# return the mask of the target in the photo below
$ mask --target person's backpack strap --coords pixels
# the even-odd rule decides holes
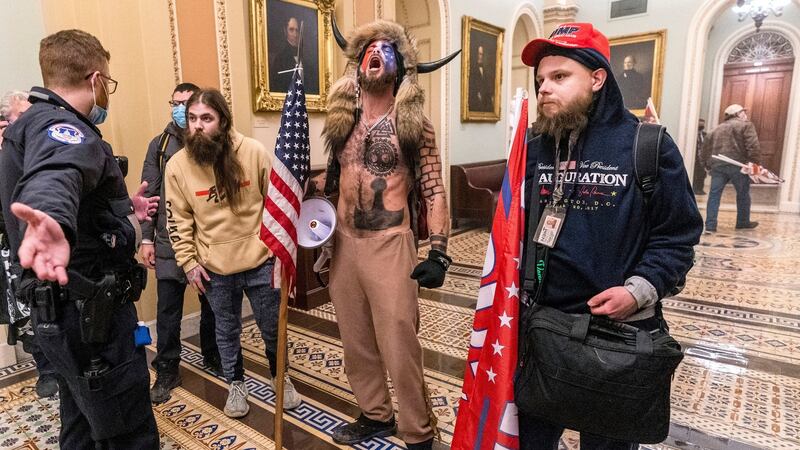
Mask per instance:
[[[634,173],[637,185],[642,192],[645,204],[647,206],[653,194],[658,178],[658,164],[660,156],[660,148],[665,130],[664,126],[656,124],[639,123],[633,145],[634,169]]]
[[[646,214],[649,218],[649,203],[652,197],[658,178],[658,165],[660,157],[660,148],[665,130],[664,126],[657,124],[639,123],[633,145],[634,167],[634,173],[638,187],[642,192]],[[684,274],[673,289],[666,296],[676,295],[682,291],[686,283],[686,275]],[[647,228],[643,228],[641,232],[645,233]],[[657,307],[660,313],[660,302]],[[694,260],[694,250],[692,252]]]
[[[165,154],[168,143],[170,139],[170,134],[165,131],[161,135],[159,143],[159,152],[158,156],[159,160],[159,168],[161,173],[163,174],[165,168],[166,162]]]

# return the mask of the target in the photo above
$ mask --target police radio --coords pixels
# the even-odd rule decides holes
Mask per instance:
[[[124,178],[127,176],[128,172],[128,158],[124,156],[114,156],[115,159],[119,166]]]

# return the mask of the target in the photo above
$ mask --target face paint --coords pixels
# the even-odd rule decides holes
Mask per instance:
[[[385,40],[378,40],[373,42],[367,47],[360,65],[361,73],[368,76],[373,73],[377,75],[381,75],[381,70],[385,73],[397,74],[397,61],[394,48],[391,43]]]

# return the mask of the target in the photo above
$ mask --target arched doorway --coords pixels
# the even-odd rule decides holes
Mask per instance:
[[[721,16],[728,13],[733,3],[729,0],[706,0],[698,7],[690,23],[687,35],[682,94],[678,144],[684,153],[684,160],[693,161],[696,154],[696,144],[697,122],[701,112],[701,102],[704,83],[705,56],[708,51],[708,39],[710,31]],[[781,171],[787,182],[781,186],[779,197],[779,210],[784,211],[800,212],[800,77],[794,76],[792,81],[786,125]],[[800,48],[800,30],[793,24],[777,18],[765,21],[762,30],[779,29],[789,40],[795,50]],[[795,58],[793,69],[795,73],[800,71],[800,58]],[[793,5],[800,6],[800,0],[792,0]],[[688,164],[688,169],[693,169],[694,164]]]
[[[420,61],[430,61],[441,58],[441,38],[439,30],[439,13],[437,3],[426,0],[396,0],[396,21],[406,27],[417,40]],[[419,76],[418,82],[426,94],[425,112],[434,124],[439,124],[441,109],[440,105],[436,100],[440,98],[440,82],[441,72],[437,71],[431,74]]]
[[[533,71],[521,61],[522,50],[528,42],[536,37],[528,16],[520,16],[513,29],[512,39],[511,66],[511,87],[510,85],[512,98],[517,88],[522,88],[526,90],[531,94],[534,90]]]
[[[442,23],[447,20],[448,12],[448,0],[395,0],[395,16],[394,20],[403,25],[417,40],[420,61],[431,61],[439,59],[451,51],[449,47],[449,35]],[[425,112],[433,124],[436,132],[438,146],[442,157],[443,176],[446,189],[449,193],[449,164],[450,158],[448,141],[449,125],[449,93],[447,88],[449,72],[453,67],[457,67],[457,63],[451,63],[432,73],[419,76],[417,80],[426,93]]]
[[[504,55],[511,55],[506,57],[503,63],[504,77],[503,83],[504,107],[512,108],[517,88],[525,88],[529,94],[529,123],[535,121],[536,113],[533,71],[522,63],[521,58],[522,49],[530,40],[544,36],[542,21],[537,13],[534,5],[529,2],[522,2],[518,6],[506,29],[512,31],[510,40],[507,39],[504,48]],[[510,143],[512,138],[512,130],[515,124],[508,123],[505,142]]]
[[[761,162],[763,166],[780,175],[786,127],[786,120],[790,95],[794,61],[794,53],[791,43],[781,33],[770,31],[764,31],[751,35],[739,41],[729,54],[725,66],[717,117],[722,117],[724,108],[733,103],[742,104],[749,112],[748,117],[755,125],[761,148]]]

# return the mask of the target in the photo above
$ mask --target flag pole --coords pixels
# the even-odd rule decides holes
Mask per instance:
[[[288,293],[287,276],[281,276],[281,291],[279,311],[278,330],[278,337],[276,361],[276,379],[273,380],[276,395],[274,421],[274,435],[275,449],[282,450],[282,429],[284,402],[284,386],[285,382],[284,378],[286,369],[287,347],[288,298]]]

